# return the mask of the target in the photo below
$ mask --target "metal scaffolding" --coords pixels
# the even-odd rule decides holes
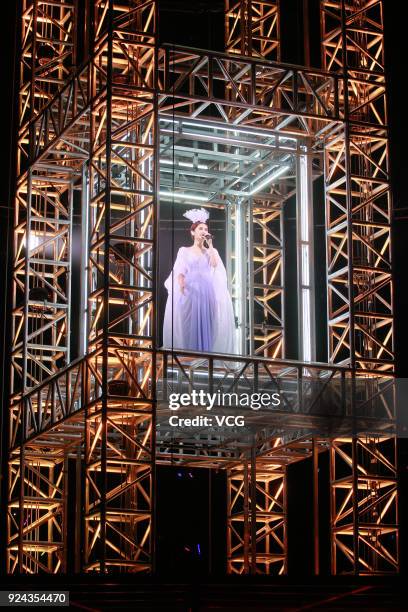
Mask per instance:
[[[77,0],[70,2],[54,0],[21,0],[21,44],[19,94],[19,116],[18,171],[22,172],[28,159],[29,129],[29,123],[64,86],[76,67]]]
[[[225,50],[229,53],[263,58],[276,61],[280,61],[280,0],[225,0]]]
[[[391,258],[391,192],[389,180],[389,162],[386,88],[384,55],[383,4],[379,1],[329,2],[321,1],[323,68],[340,72],[344,75],[344,126],[341,132],[328,139],[325,158],[328,278],[328,320],[330,360],[336,363],[349,364],[360,377],[394,372],[392,263]],[[332,569],[368,574],[397,571],[398,565],[397,488],[396,437],[373,437],[333,440],[331,444],[331,476]]]
[[[287,569],[287,465],[331,450],[332,572],[368,573],[398,571],[398,535],[395,438],[390,435],[312,439],[317,417],[306,413],[284,422],[269,421],[250,444],[202,430],[188,438],[168,434],[168,392],[196,388],[256,391],[282,379],[292,383],[288,400],[297,412],[311,400],[311,383],[337,382],[342,403],[345,384],[369,378],[373,383],[370,395],[352,397],[364,407],[393,377],[390,199],[381,0],[321,1],[323,70],[280,64],[279,1],[226,2],[226,54],[156,43],[156,0],[95,0],[90,3],[91,52],[83,67],[75,70],[76,2],[36,0],[23,5],[20,86],[19,174],[16,192],[14,232],[12,383],[9,426],[7,570],[11,573],[66,572],[69,546],[73,546],[76,572],[148,572],[154,569],[155,529],[155,464],[174,464],[227,470],[227,561],[229,573],[285,573]],[[176,169],[180,190],[198,187],[211,195],[209,205],[227,211],[232,229],[248,250],[240,256],[252,280],[244,290],[238,281],[238,255],[230,245],[232,297],[250,305],[241,314],[243,356],[217,356],[162,349],[158,345],[158,203],[170,192]],[[310,177],[325,172],[329,356],[327,365],[311,363],[313,351],[305,348],[298,363],[285,359],[285,296],[283,210],[287,199],[298,191],[301,159]],[[313,238],[307,213],[307,189],[302,187],[297,247],[312,260]],[[82,236],[79,295],[73,296],[73,217],[79,211]],[[291,172],[279,184],[255,190],[262,183],[261,162],[271,168],[284,160]],[[298,285],[305,291],[313,291],[307,268]],[[74,533],[68,534],[68,505],[75,510]],[[79,330],[74,331],[73,302],[79,313]],[[392,421],[392,407],[384,412]]]
[[[322,44],[324,69],[340,71],[344,77],[344,132],[333,137],[326,143],[326,165],[328,284],[330,358],[333,362],[349,364],[361,371],[393,372],[393,323],[391,245],[391,197],[389,181],[388,138],[384,60],[382,2],[356,2],[346,4],[341,2],[322,2]]]

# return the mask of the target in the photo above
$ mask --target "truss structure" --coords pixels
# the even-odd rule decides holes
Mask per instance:
[[[357,401],[367,419],[377,397],[391,426],[395,415],[382,397],[381,384],[393,374],[390,209],[381,1],[322,2],[324,71],[279,64],[279,3],[272,1],[226,2],[226,53],[157,45],[155,0],[94,0],[92,53],[80,71],[75,66],[76,4],[65,0],[24,3],[20,94],[19,175],[16,193],[14,232],[12,383],[9,435],[7,567],[10,573],[69,572],[68,516],[74,506],[75,569],[88,572],[151,572],[154,549],[155,462],[227,469],[228,477],[228,570],[233,573],[285,573],[287,569],[286,465],[312,456],[313,432],[323,425],[313,409],[327,383],[334,383],[336,399],[348,407],[345,382],[371,379],[372,389],[353,395],[350,411]],[[250,227],[246,263],[253,279],[248,311],[243,315],[251,357],[228,357],[159,349],[157,339],[158,195],[175,187],[164,169],[171,163],[179,178],[176,195],[193,186],[210,194],[208,205],[220,209],[234,202],[230,222],[237,223],[239,205],[244,225]],[[322,366],[285,360],[283,206],[297,188],[293,176],[267,189],[253,190],[260,182],[259,163],[278,163],[308,142],[307,154],[318,157],[324,150],[327,224],[329,364]],[[346,436],[331,439],[332,572],[379,573],[398,569],[398,536],[395,440],[386,425],[383,433],[366,438]],[[236,436],[217,435],[205,429],[193,435],[176,437],[165,428],[169,390],[198,387],[255,391],[286,379],[291,385],[286,399],[293,413],[261,424],[253,414],[249,422],[259,433],[242,444]],[[79,307],[81,323],[77,339],[72,325],[73,213],[82,210],[83,262]],[[80,356],[72,362],[69,354],[74,344]],[[320,436],[318,449],[325,452],[328,442]],[[277,158],[261,157],[273,147]]]
[[[250,327],[250,338],[253,338],[253,353],[266,357],[281,358],[285,355],[284,292],[283,223],[283,207],[279,204],[273,208],[265,206],[263,202],[255,200],[251,215],[253,240],[252,245],[253,252],[249,255],[249,259],[252,263],[253,267],[250,273],[253,280],[253,295],[250,301],[259,312],[254,312],[252,325]]]
[[[86,320],[88,359],[86,370],[79,366],[73,388],[55,387],[62,413],[82,408],[82,422],[63,426],[65,436],[69,435],[82,446],[85,477],[84,551],[81,566],[88,571],[106,571],[119,566],[135,572],[151,568],[152,466],[152,413],[154,386],[151,382],[154,360],[152,353],[153,326],[152,321],[154,219],[152,207],[155,182],[155,19],[154,2],[126,6],[103,2],[95,2],[95,53],[87,67],[66,84],[59,98],[54,98],[30,126],[30,170],[21,178],[16,207],[15,325],[14,382],[15,399],[28,387],[35,387],[66,363],[70,335],[69,298],[69,267],[72,200],[63,193],[73,185],[87,159],[87,214],[83,217],[88,229],[88,269]],[[67,491],[66,472],[62,468],[73,445],[54,444],[52,453],[38,441],[34,451],[21,439],[19,428],[26,417],[15,403],[10,427],[12,444],[21,443],[17,468],[12,454],[10,473],[9,570],[57,572],[65,567],[61,551],[67,547],[65,525],[61,528],[60,490]],[[51,400],[40,395],[29,406],[30,413],[39,413]],[[126,171],[126,185],[117,185],[114,176],[117,165]],[[19,304],[20,295],[27,300]]]
[[[29,170],[18,183],[15,210],[14,255],[14,291],[12,365],[12,392],[17,396],[25,389],[35,386],[69,362],[70,279],[71,274],[72,210],[72,182],[64,171],[50,177],[40,170],[34,171]]]
[[[398,571],[398,530],[395,440],[391,437],[360,437],[352,439],[337,439],[332,441],[330,450],[331,456],[331,470],[332,550],[333,573],[343,572],[356,573],[363,575],[394,573]]]
[[[64,86],[75,68],[76,61],[75,50],[77,25],[76,21],[77,13],[77,0],[66,2],[62,0],[23,0],[21,8],[21,51],[20,74],[19,103],[19,146],[18,151],[19,169],[21,173],[27,161],[29,137],[28,130],[28,124]]]
[[[329,281],[328,287],[330,348],[330,359],[337,363],[350,363],[359,370],[393,372],[393,328],[391,242],[391,210],[388,159],[388,137],[384,64],[382,2],[357,1],[346,4],[342,2],[322,2],[322,41],[324,67],[329,70],[337,70],[344,74],[345,133],[340,136],[333,136],[326,150],[327,202],[328,236],[327,242]]]
[[[256,573],[283,575],[287,571],[286,524],[286,508],[285,497],[286,485],[285,472],[279,464],[260,462],[253,456],[252,461],[246,461],[240,466],[228,472],[227,495],[227,501],[229,510],[227,520],[227,560],[229,573],[241,574]]]
[[[329,357],[333,362],[351,365],[360,376],[394,372],[393,331],[393,308],[391,246],[391,197],[389,177],[387,109],[384,60],[383,6],[381,1],[326,2],[322,0],[322,54],[324,68],[341,72],[344,76],[345,121],[343,131],[332,136],[326,145],[326,214],[327,222]],[[341,439],[331,442],[332,569],[334,573],[341,571],[367,574],[396,571],[398,567],[397,496],[396,483],[396,438]],[[348,467],[345,475],[338,463]]]
[[[279,61],[280,57],[280,0],[226,0],[225,5],[225,48],[227,52],[242,55],[260,57],[265,59]]]

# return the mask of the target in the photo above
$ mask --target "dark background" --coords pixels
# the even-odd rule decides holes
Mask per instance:
[[[224,572],[225,542],[225,473],[179,468],[158,468],[158,485],[157,514],[159,538],[158,555],[158,570],[166,576],[177,571],[178,580],[184,575],[202,575],[211,569],[215,574]],[[390,141],[393,195],[395,214],[393,232],[395,283],[395,327],[397,375],[408,378],[406,351],[408,310],[406,262],[407,252],[408,208],[406,198],[406,96],[404,88],[406,75],[408,3],[385,1],[385,38],[388,78]],[[0,207],[0,262],[1,294],[0,306],[1,344],[1,376],[3,399],[1,411],[3,442],[5,433],[4,421],[7,409],[10,328],[7,310],[9,306],[10,293],[12,202],[15,179],[15,159],[17,86],[13,78],[17,53],[17,1],[2,2],[0,43],[1,95],[2,101]],[[160,0],[160,41],[223,51],[223,3],[219,0]],[[312,572],[312,564],[311,461],[304,461],[289,467],[288,509],[289,572],[305,574]],[[282,61],[300,64],[304,62],[302,0],[285,0],[282,4]],[[406,574],[408,558],[407,516],[408,458],[406,439],[399,444],[400,486],[401,554],[402,572]],[[322,456],[319,477],[321,486],[320,523],[322,573],[328,572],[329,533],[328,479],[327,458]],[[309,0],[311,35],[311,66],[320,67],[319,22],[318,0]],[[6,488],[2,478],[2,510],[0,514],[0,545],[4,546],[5,519],[4,502]],[[293,221],[289,212],[286,221],[288,228]],[[1,551],[1,571],[4,572],[4,555]],[[5,465],[3,453],[3,474]]]

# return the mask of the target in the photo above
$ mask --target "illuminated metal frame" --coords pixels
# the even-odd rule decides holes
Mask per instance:
[[[225,50],[229,53],[263,58],[276,61],[280,61],[280,0],[225,0]]]
[[[49,102],[65,85],[75,68],[76,4],[76,0],[69,2],[57,0],[23,0],[21,7],[21,56],[20,67],[17,164],[18,179],[14,223],[13,320],[12,370],[11,391],[15,396],[49,376],[69,362],[70,309],[70,277],[72,194],[72,176],[69,171],[59,167],[54,176],[51,168],[28,168],[32,158],[34,142],[30,124]]]
[[[393,373],[393,322],[391,244],[391,197],[389,180],[388,137],[383,38],[382,2],[368,1],[336,2],[322,2],[322,43],[324,68],[344,73],[345,131],[334,135],[326,145],[326,182],[328,235],[327,239],[330,360],[337,363],[349,364],[365,374],[372,370]]]
[[[84,529],[84,557],[75,561],[85,571],[107,571],[118,566],[134,572],[151,570],[152,550],[153,429],[152,424],[154,385],[150,383],[156,357],[152,351],[153,325],[153,271],[155,166],[156,86],[155,2],[127,6],[98,0],[94,4],[95,43],[92,59],[30,123],[28,185],[34,182],[40,205],[32,198],[26,203],[28,231],[22,231],[19,217],[16,223],[16,307],[19,290],[29,296],[32,257],[42,249],[42,266],[55,266],[56,285],[70,250],[68,241],[61,247],[61,216],[71,209],[49,193],[55,183],[57,194],[64,193],[59,185],[81,186],[83,164],[87,164],[89,245],[88,250],[88,335],[86,369],[81,363],[73,376],[69,376],[63,392],[60,383],[53,387],[56,397],[35,394],[28,405],[17,402],[22,392],[38,385],[53,372],[30,378],[31,368],[14,366],[14,392],[10,424],[10,440],[8,565],[10,572],[65,571],[67,546],[66,499],[67,459],[77,456],[85,471],[84,521],[77,525],[77,539]],[[16,358],[26,359],[29,340],[39,352],[45,350],[39,333],[31,334],[29,302],[25,301],[24,316],[14,314],[22,341],[14,333]],[[60,415],[61,427],[52,443],[39,439],[33,444],[26,442],[26,424],[35,413],[42,425]],[[62,332],[58,327],[59,316],[49,311],[57,300],[46,300],[40,305],[49,315],[51,328],[58,341],[58,359],[62,341],[69,341],[68,317]],[[125,166],[128,178],[125,190],[115,183],[112,170],[113,163]],[[42,245],[59,239],[57,262],[43,261],[48,254]],[[30,220],[33,216],[40,246],[30,246]],[[66,422],[65,416],[80,408],[83,421]],[[19,189],[16,210],[21,211],[24,188]],[[41,281],[49,290],[48,274],[43,273]],[[118,244],[130,245],[123,256]],[[25,281],[18,285],[19,275],[24,274]],[[47,406],[52,406],[52,416],[47,413]],[[125,318],[130,324],[119,326]]]
[[[28,159],[28,145],[29,141],[28,124],[65,85],[76,66],[76,53],[77,9],[77,0],[68,1],[62,0],[22,0],[21,7],[21,49],[19,99],[19,117],[18,172],[22,173]]]
[[[176,112],[187,117],[209,117],[231,125],[263,128],[325,142],[328,230],[331,359],[366,374],[392,373],[391,331],[392,303],[388,293],[391,285],[386,123],[381,111],[385,93],[383,73],[360,67],[344,71],[345,59],[338,59],[343,39],[355,35],[354,20],[382,4],[378,2],[353,3],[351,16],[340,2],[322,3],[323,42],[328,72],[273,64],[255,56],[277,52],[278,46],[238,45],[252,57],[238,57],[235,42],[228,55],[173,47],[157,48],[155,40],[155,3],[94,1],[95,42],[92,56],[82,71],[56,85],[55,97],[38,110],[24,88],[21,99],[31,108],[29,131],[20,132],[19,150],[28,152],[29,170],[19,178],[15,225],[14,392],[10,415],[8,530],[8,571],[56,573],[67,569],[67,464],[72,458],[85,473],[84,516],[78,518],[76,537],[84,530],[84,553],[76,548],[76,567],[86,571],[151,571],[153,554],[154,459],[167,461],[168,451],[156,453],[155,432],[156,371],[164,373],[155,343],[155,205],[157,194],[157,113]],[[70,261],[69,233],[60,229],[71,213],[68,205],[73,187],[82,184],[84,163],[87,169],[89,242],[88,249],[87,355],[60,371],[62,347],[67,347],[68,323],[57,331],[51,353],[56,373],[48,379],[42,371],[34,381],[29,378],[30,367],[18,365],[18,359],[26,359],[31,321],[27,299],[21,311],[17,295],[29,295],[33,259],[41,251],[43,260],[50,255],[44,247],[30,249],[30,234],[51,235],[58,257],[51,265],[54,294],[62,293],[58,280]],[[275,436],[255,455],[231,456],[221,448],[223,466],[229,460],[229,569],[235,572],[286,572],[285,464],[294,459],[293,448]],[[395,465],[380,449],[388,440],[381,437],[372,451],[377,466],[386,462],[390,472],[385,479],[370,473],[363,484],[381,481],[383,491],[370,530],[382,544],[378,549],[367,543],[367,526],[360,526],[356,491],[360,492],[358,448],[362,441],[355,440],[346,503],[355,498],[347,533],[376,554],[365,571],[383,571],[377,559],[385,553],[394,571],[399,561],[391,549],[397,539],[379,538],[379,530],[397,535]],[[334,532],[340,525],[336,492],[342,486],[336,474],[336,456],[351,457],[343,448],[350,440],[332,441],[332,488]],[[378,23],[369,46],[380,45],[375,53],[362,53],[376,67],[382,52],[382,22]],[[342,550],[358,573],[358,549],[335,543],[332,550]],[[375,327],[365,305],[371,297],[387,311],[375,312]],[[352,291],[337,305],[338,279]],[[57,330],[57,302],[47,299],[37,307],[51,308]],[[311,454],[311,436],[306,437],[304,452],[295,453],[296,461]],[[200,465],[220,465],[220,458],[203,454]],[[73,20],[72,5],[61,1],[45,4],[64,8]],[[40,216],[40,232],[30,225],[33,214]],[[34,53],[35,45],[25,47],[24,63]],[[241,18],[232,6],[226,7],[232,20]],[[359,263],[354,258],[353,242],[360,244]],[[274,12],[275,3],[262,2],[263,10]],[[333,572],[344,570],[337,557],[333,562]],[[125,178],[118,181],[113,166],[119,166]],[[327,14],[337,22],[332,31],[327,24]],[[255,373],[262,358],[252,358]],[[212,384],[214,363],[207,373]],[[301,371],[307,373],[307,364],[299,364]],[[361,115],[368,108],[370,121]],[[359,184],[358,194],[349,185]],[[355,163],[364,170],[354,173]],[[356,301],[356,286],[362,288]]]
[[[393,322],[393,299],[391,249],[391,200],[384,49],[383,4],[381,0],[326,1],[321,0],[321,12],[323,68],[344,74],[344,128],[328,138],[325,149],[326,209],[327,232],[329,359],[334,363],[348,364],[360,377],[394,373]],[[331,440],[330,462],[332,562],[332,573],[351,572],[357,574],[398,572],[398,510],[396,437],[391,437],[352,438]]]
[[[285,496],[286,492],[286,471],[279,464],[257,461],[253,455],[250,461],[246,461],[237,467],[228,470],[227,493],[228,512],[227,517],[227,571],[232,574],[255,574],[259,573],[281,575],[287,573],[287,550],[286,545],[287,513]]]

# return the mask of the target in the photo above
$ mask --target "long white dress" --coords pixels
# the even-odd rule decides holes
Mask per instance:
[[[207,352],[230,354],[235,354],[235,321],[231,297],[228,290],[226,270],[218,252],[214,249],[217,262],[216,266],[211,266],[208,252],[198,254],[186,247],[181,247],[178,252],[173,269],[164,284],[168,291],[168,296],[165,312],[163,330],[163,347],[168,348],[175,348]],[[185,285],[184,293],[181,292],[178,278],[180,274],[184,275]]]

